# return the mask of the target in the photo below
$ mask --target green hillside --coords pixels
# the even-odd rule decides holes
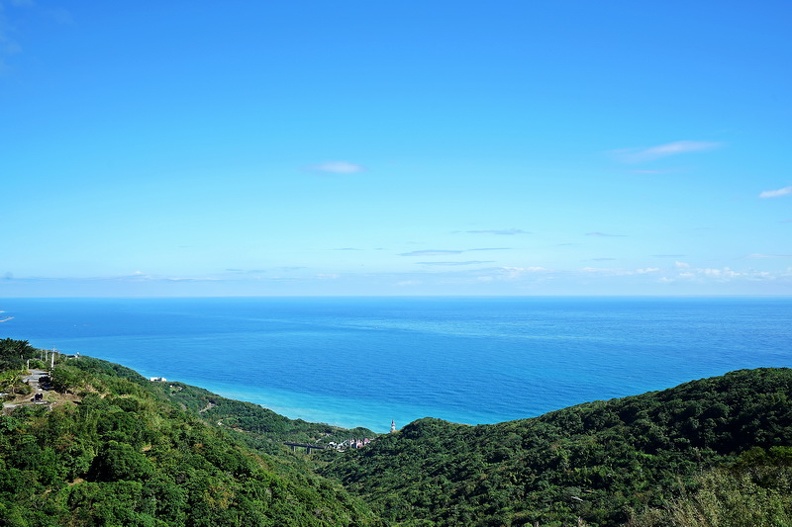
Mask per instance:
[[[377,433],[365,428],[346,429],[325,424],[308,422],[300,419],[291,419],[255,404],[224,398],[201,388],[179,383],[157,383],[153,388],[158,389],[184,408],[198,414],[209,423],[223,428],[228,432],[258,451],[271,454],[279,454],[283,452],[283,445],[287,442],[305,443],[325,446],[332,442],[338,443],[351,438],[374,438]]]
[[[57,362],[40,402],[34,404],[34,387],[23,382],[28,366],[45,368],[38,351],[24,341],[0,340],[0,390],[7,402],[0,420],[0,526],[375,526],[708,527],[792,527],[792,369],[758,369],[687,383],[670,390],[570,407],[535,418],[490,425],[466,426],[429,418],[415,421],[396,433],[380,436],[362,450],[291,452],[283,443],[327,444],[349,438],[375,435],[366,429],[351,430],[286,418],[256,405],[225,399],[202,389],[178,383],[150,382],[128,368],[86,357]]]
[[[571,525],[612,526],[623,525],[792,526],[792,470],[792,369],[764,369],[736,372],[720,377],[693,382],[661,392],[571,407],[533,419],[483,426],[465,426],[427,418],[412,423],[399,432],[380,439],[371,448],[332,460],[322,473],[340,479],[350,491],[364,498],[385,520],[404,525]],[[720,519],[706,520],[715,513]]]
[[[193,411],[168,396],[160,383],[151,383],[129,369],[86,357],[57,364],[52,374],[53,390],[47,391],[42,404],[26,404],[6,409],[0,420],[0,526],[319,526],[370,525],[375,522],[367,507],[348,495],[340,485],[318,476],[292,455],[270,456],[254,452],[222,428],[209,426]],[[37,350],[7,340],[0,342],[0,357],[16,358],[20,349],[30,357],[38,356]],[[9,398],[29,401],[29,394],[16,394],[8,368],[4,377]]]

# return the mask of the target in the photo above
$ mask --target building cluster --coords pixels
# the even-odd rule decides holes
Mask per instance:
[[[372,440],[368,438],[361,439],[348,439],[339,443],[333,442],[328,442],[328,448],[337,449],[335,450],[357,449],[362,448],[367,445],[370,444]]]
[[[340,443],[332,442],[327,443],[329,448],[341,451],[348,449],[359,449],[369,445],[373,440],[368,438],[364,438],[362,439],[348,439]],[[390,428],[390,433],[395,433],[397,429],[394,421],[392,420]]]

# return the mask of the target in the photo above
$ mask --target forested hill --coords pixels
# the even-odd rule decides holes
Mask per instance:
[[[370,434],[366,429],[349,430],[286,418],[258,406],[230,400],[181,383],[151,382],[121,366],[86,357],[58,362],[47,379],[41,403],[34,403],[31,385],[22,382],[30,368],[43,367],[38,351],[24,341],[0,340],[0,390],[7,402],[0,420],[0,527],[67,526],[371,526],[382,527],[481,526],[602,527],[790,527],[792,519],[792,369],[757,369],[688,383],[666,391],[580,405],[535,418],[492,425],[466,426],[429,418],[415,421],[396,433],[381,436],[363,449],[308,454],[288,451],[283,442],[326,442]]]
[[[334,459],[322,473],[340,479],[350,491],[364,498],[385,520],[408,525],[494,525],[685,526],[782,527],[792,523],[792,369],[758,369],[688,383],[673,389],[627,398],[580,405],[531,419],[484,426],[464,426],[428,418],[411,423],[399,432],[379,439],[370,449]]]
[[[187,395],[193,390],[183,385],[150,382],[128,368],[85,357],[57,363],[45,385],[41,402],[32,403],[31,385],[23,383],[28,358],[34,367],[46,366],[35,358],[41,353],[22,341],[0,340],[0,389],[8,403],[0,417],[0,526],[124,526],[164,527],[169,526],[338,526],[379,524],[366,505],[351,496],[337,483],[317,475],[306,462],[281,447],[279,456],[257,453],[239,441],[242,431],[234,433],[215,423],[211,426],[185,402],[202,402],[203,391],[196,389],[196,397]],[[310,438],[314,432],[343,434],[341,429],[298,422],[289,430],[290,419],[274,415],[272,440],[261,443],[269,450],[284,437]],[[252,421],[265,429],[271,413],[264,412]],[[223,408],[222,398],[217,398],[216,406]],[[180,394],[176,401],[170,390]]]

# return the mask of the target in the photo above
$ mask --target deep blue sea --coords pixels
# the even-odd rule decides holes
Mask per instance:
[[[38,347],[102,358],[133,368],[146,377],[159,376],[203,387],[227,397],[255,402],[290,417],[351,427],[364,426],[383,433],[394,419],[399,427],[420,417],[431,416],[461,423],[491,423],[528,417],[582,402],[637,394],[743,368],[792,366],[792,299],[542,298],[214,298],[204,299],[0,299],[0,337],[23,339]]]

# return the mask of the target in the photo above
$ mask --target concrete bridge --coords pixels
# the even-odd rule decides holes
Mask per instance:
[[[325,445],[321,445],[304,443],[288,442],[284,442],[285,445],[291,447],[292,451],[294,451],[298,448],[304,448],[308,454],[312,453],[312,450],[323,450],[329,447]]]

